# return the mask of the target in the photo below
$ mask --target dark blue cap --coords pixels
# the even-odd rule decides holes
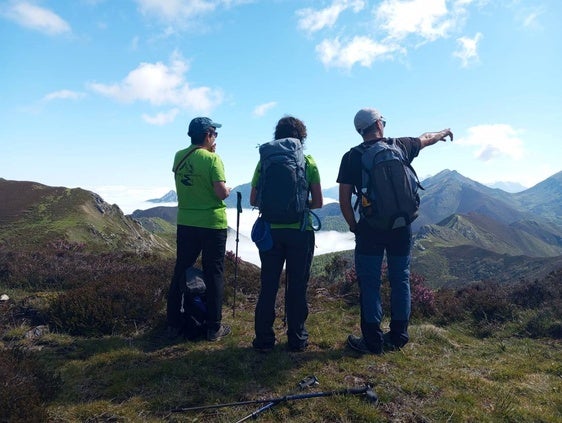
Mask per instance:
[[[213,122],[210,118],[206,117],[197,117],[192,120],[189,125],[188,134],[191,137],[206,133],[212,128],[220,128],[222,125],[219,123]]]

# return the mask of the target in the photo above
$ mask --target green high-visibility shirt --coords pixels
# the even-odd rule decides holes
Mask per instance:
[[[226,181],[223,162],[217,154],[191,144],[188,148],[179,151],[175,154],[173,169],[176,169],[177,165],[191,150],[195,149],[179,167],[175,174],[175,181],[178,203],[177,224],[182,225],[216,229],[226,229],[228,226],[226,214],[226,204],[215,195],[213,182]]]

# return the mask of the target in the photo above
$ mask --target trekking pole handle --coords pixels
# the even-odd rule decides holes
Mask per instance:
[[[241,203],[242,195],[240,191],[237,191],[237,212],[240,213],[242,212],[242,207]]]
[[[319,381],[315,375],[311,375],[306,377],[300,382],[299,382],[298,386],[300,389],[304,389],[308,387],[318,385]]]

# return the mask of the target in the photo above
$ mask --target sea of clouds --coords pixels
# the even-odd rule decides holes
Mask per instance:
[[[260,266],[259,252],[257,248],[251,240],[251,230],[254,223],[258,216],[258,211],[250,209],[243,209],[239,216],[240,218],[239,229],[238,256],[243,260]],[[325,254],[332,252],[350,250],[355,248],[354,236],[351,232],[344,233],[333,231],[319,231],[315,233],[315,255]],[[233,230],[227,239],[227,251],[236,252],[236,237],[235,233],[237,226],[237,211],[234,207],[227,209],[228,224]],[[234,236],[230,235],[234,232]]]
[[[238,256],[243,260],[261,266],[258,249],[251,240],[251,229],[258,216],[258,211],[254,209],[243,209],[238,217],[237,208],[227,208],[227,214],[228,224],[231,229],[228,236],[226,249],[235,253],[238,246]],[[95,190],[107,202],[111,204],[117,204],[125,214],[131,214],[136,210],[146,210],[158,206],[175,207],[178,203],[155,203],[140,199],[157,198],[162,197],[162,189],[148,192],[142,189],[137,191],[122,187],[99,187]],[[349,250],[354,248],[354,235],[348,232],[344,233],[333,231],[320,231],[315,233],[315,255],[323,254],[332,252]],[[325,204],[335,200],[325,199]],[[236,233],[238,227],[238,244],[236,240]]]

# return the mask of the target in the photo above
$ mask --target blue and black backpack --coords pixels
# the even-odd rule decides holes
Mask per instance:
[[[267,222],[277,224],[286,224],[302,222],[308,210],[308,201],[309,189],[306,177],[306,164],[301,141],[295,138],[285,138],[262,144],[259,148],[261,169],[260,176],[257,186],[257,206],[263,219]]]
[[[396,140],[392,138],[387,138],[370,145],[362,144],[352,149],[361,153],[362,183],[360,191],[355,193],[357,197],[356,210],[359,203],[360,216],[368,222],[372,227],[382,230],[394,229],[411,224],[418,216],[420,200],[418,189],[423,189],[414,169],[406,158],[402,149],[396,144]]]

